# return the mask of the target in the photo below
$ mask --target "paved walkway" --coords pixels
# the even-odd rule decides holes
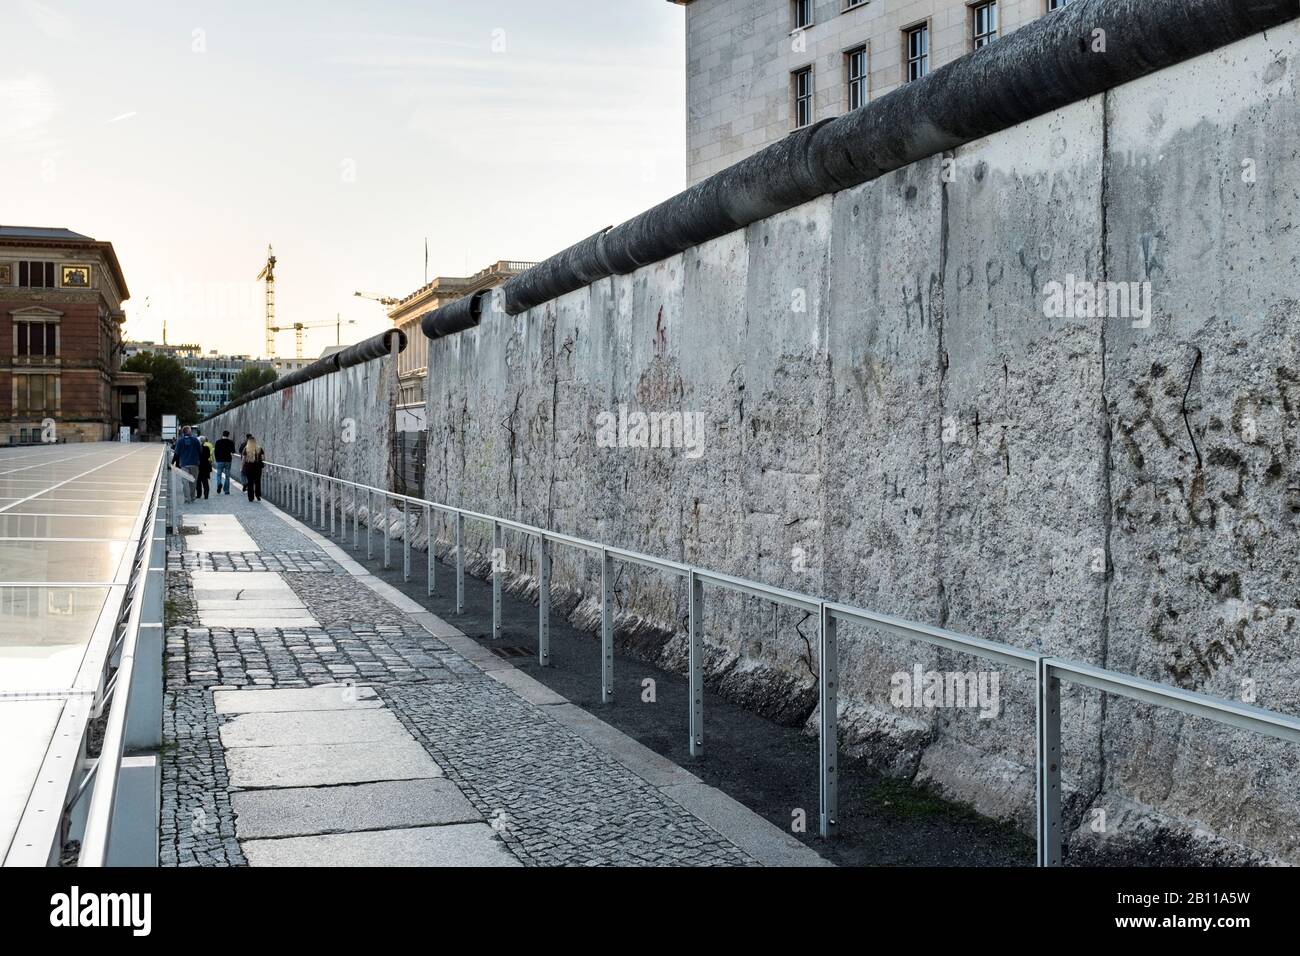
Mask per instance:
[[[163,773],[162,861],[164,865],[731,865],[822,863],[816,854],[712,787],[554,694],[370,574],[340,549],[271,506],[232,493],[187,506],[184,536],[169,550],[166,739]]]

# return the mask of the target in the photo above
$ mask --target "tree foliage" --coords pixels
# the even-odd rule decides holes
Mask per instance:
[[[235,401],[249,392],[275,381],[278,375],[273,368],[248,366],[240,370],[233,380],[229,396],[229,401]]]
[[[167,355],[149,352],[142,352],[127,359],[122,364],[122,371],[143,372],[151,376],[146,389],[148,431],[156,435],[161,433],[161,415],[166,414],[176,414],[180,424],[193,424],[198,418],[197,403],[194,392],[196,385],[194,378],[177,360]]]

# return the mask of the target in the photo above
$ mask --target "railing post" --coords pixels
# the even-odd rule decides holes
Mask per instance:
[[[1036,670],[1037,728],[1036,756],[1037,836],[1037,864],[1041,867],[1057,867],[1062,865],[1062,855],[1060,702],[1060,683],[1046,657],[1038,657]]]
[[[391,568],[391,544],[389,523],[387,515],[387,495],[382,490],[379,494],[380,502],[380,510],[382,514],[382,525],[380,529],[383,549],[383,559],[382,566],[386,570]]]
[[[455,517],[456,593],[455,613],[464,614],[464,521],[463,514],[458,511]]]
[[[693,569],[688,573],[688,610],[689,632],[688,657],[689,733],[689,751],[692,757],[703,756],[703,584]]]
[[[424,505],[424,512],[426,527],[427,546],[426,557],[427,564],[426,571],[426,593],[431,596],[434,592],[435,586],[435,571],[436,567],[435,548],[435,538],[432,526],[432,508],[428,505]]]
[[[539,587],[538,602],[539,610],[538,633],[538,649],[539,665],[543,667],[550,666],[550,644],[549,620],[550,612],[550,555],[549,542],[543,534],[539,539]]]
[[[327,525],[326,518],[328,479],[323,476],[317,478],[319,496],[317,518],[318,522],[318,526],[321,530],[325,530]]]
[[[367,560],[371,560],[373,556],[372,535],[375,523],[374,506],[374,493],[372,489],[367,488],[367,514],[366,537],[366,552]]]
[[[403,530],[402,534],[403,544],[403,580],[409,583],[411,576],[411,560],[409,506],[409,501],[403,498],[401,505],[403,520]]]
[[[835,618],[829,613],[826,604],[822,603],[820,609],[819,641],[820,645],[819,689],[820,695],[819,759],[820,779],[820,836],[833,837],[838,831],[838,662]]]
[[[491,525],[491,540],[492,544],[491,561],[492,607],[492,628],[491,635],[493,639],[501,638],[501,593],[504,558],[501,529],[497,521],[493,521]]]
[[[613,625],[614,609],[613,586],[613,560],[607,549],[602,549],[601,554],[602,629],[601,636],[602,658],[602,703],[612,703],[614,694],[613,687]]]
[[[336,483],[331,479],[327,479],[329,486],[329,494],[328,498],[329,508],[329,534],[332,538],[336,536],[336,515],[339,489]]]
[[[353,508],[352,519],[352,546],[353,550],[357,550],[359,543],[359,489],[356,485],[352,485],[352,504]]]

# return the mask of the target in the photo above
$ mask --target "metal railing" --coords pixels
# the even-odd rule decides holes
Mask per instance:
[[[692,756],[702,756],[704,745],[703,673],[703,599],[705,586],[744,594],[814,614],[818,618],[819,752],[820,834],[833,837],[838,828],[838,650],[836,633],[839,623],[864,625],[892,636],[964,652],[1033,675],[1035,690],[1036,841],[1038,866],[1062,865],[1061,723],[1060,684],[1065,681],[1294,743],[1300,743],[1300,718],[973,636],[966,635],[679,562],[608,545],[511,520],[276,463],[265,462],[271,500],[333,534],[337,509],[341,535],[346,535],[346,497],[351,494],[352,544],[358,548],[361,496],[365,494],[367,559],[374,557],[371,538],[377,499],[384,510],[383,568],[391,568],[391,541],[387,515],[388,501],[402,502],[403,579],[411,580],[409,504],[423,510],[427,537],[427,594],[435,593],[435,563],[432,512],[442,513],[455,521],[455,611],[464,613],[464,525],[467,520],[490,527],[492,547],[492,638],[501,637],[501,594],[505,569],[502,532],[515,531],[539,542],[538,658],[540,666],[550,666],[549,632],[551,547],[564,546],[601,556],[601,700],[613,701],[614,565],[616,561],[655,569],[686,580],[688,599],[689,746]]]

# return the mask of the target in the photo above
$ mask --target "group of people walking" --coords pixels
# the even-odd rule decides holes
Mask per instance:
[[[186,500],[209,499],[211,474],[216,470],[216,494],[229,494],[233,458],[236,453],[241,457],[242,466],[241,476],[249,501],[261,501],[261,477],[264,466],[264,453],[251,433],[246,435],[237,452],[229,432],[224,430],[221,437],[214,444],[189,426],[185,426],[175,445],[173,463],[194,478],[193,485],[186,484]]]

